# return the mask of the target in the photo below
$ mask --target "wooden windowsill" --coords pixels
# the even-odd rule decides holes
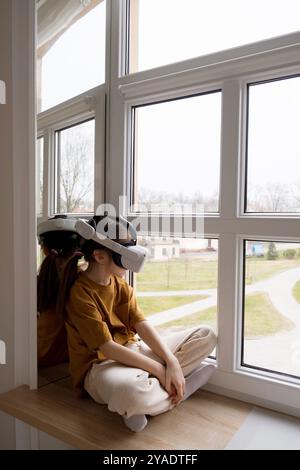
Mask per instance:
[[[112,450],[167,449],[171,450],[182,449],[223,449],[238,429],[252,408],[250,405],[241,402],[204,391],[199,391],[172,411],[150,418],[147,427],[140,433],[133,433],[124,426],[122,418],[118,414],[110,412],[105,405],[99,405],[91,399],[76,399],[71,386],[71,379],[67,378],[45,386],[37,390],[31,390],[25,385],[0,395],[0,410],[38,429],[79,449],[94,450]]]

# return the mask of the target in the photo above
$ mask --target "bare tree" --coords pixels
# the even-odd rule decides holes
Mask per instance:
[[[297,180],[294,184],[294,186],[292,190],[292,195],[295,202],[296,208],[298,211],[300,208],[300,180]]]
[[[91,192],[91,188],[93,180],[93,175],[89,156],[93,150],[93,143],[85,134],[74,134],[71,139],[69,137],[64,143],[62,151],[63,157],[60,169],[60,188],[61,192],[60,197],[60,210],[64,212],[73,212],[81,206],[87,195]]]
[[[251,184],[248,186],[247,195],[247,210],[251,212],[263,212],[266,210],[265,203],[265,196],[263,188],[259,185]]]
[[[286,209],[288,204],[289,191],[287,190],[286,185],[279,182],[269,182],[266,186],[266,200],[269,212],[277,212],[282,211]]]

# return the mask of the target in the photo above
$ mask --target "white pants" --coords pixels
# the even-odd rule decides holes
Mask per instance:
[[[112,360],[108,360],[103,362],[94,364],[85,376],[84,387],[92,398],[100,404],[107,404],[109,410],[128,417],[141,414],[156,415],[168,411],[174,407],[167,392],[161,385],[158,379],[142,369],[127,366]],[[217,339],[212,329],[207,326],[198,326],[164,336],[163,339],[180,363],[183,373],[185,377],[198,367],[201,363],[213,350],[216,345]],[[141,339],[135,344],[130,344],[125,346],[162,363],[162,359],[156,355],[152,351]]]

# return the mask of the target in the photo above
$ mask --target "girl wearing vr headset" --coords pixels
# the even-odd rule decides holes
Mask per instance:
[[[76,254],[68,263],[65,269],[59,297],[58,310],[65,316],[67,328],[70,358],[70,370],[75,386],[80,396],[84,390],[98,403],[107,404],[109,410],[121,414],[128,428],[138,433],[147,425],[146,415],[155,415],[168,411],[188,397],[208,381],[215,369],[213,365],[202,364],[203,360],[211,353],[216,344],[216,337],[210,327],[201,326],[167,336],[162,338],[146,319],[137,304],[132,287],[123,279],[127,269],[137,272],[141,269],[145,258],[145,249],[136,246],[137,238],[136,232],[132,225],[123,218],[112,219],[105,216],[96,216],[87,223],[83,221],[76,222],[76,229],[82,237],[81,251],[88,264],[87,270],[78,275]]]
[[[37,279],[37,305],[38,309],[37,328],[38,358],[38,364],[39,368],[52,366],[69,360],[66,329],[63,319],[56,314],[56,306],[61,273],[65,263],[78,247],[79,236],[75,230],[75,219],[69,219],[65,216],[61,215],[40,223],[37,231],[39,243],[45,257],[40,267]]]

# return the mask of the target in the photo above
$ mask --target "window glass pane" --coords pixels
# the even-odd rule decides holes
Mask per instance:
[[[138,304],[151,323],[163,334],[167,334],[181,330],[185,328],[204,324],[212,326],[215,331],[217,327],[217,281],[218,259],[218,240],[212,239],[203,239],[156,237],[139,237],[139,244],[145,246],[149,252],[149,257],[142,272],[136,275],[136,287]]]
[[[300,76],[261,84],[249,85],[248,132],[247,185],[247,200],[246,211],[251,212],[268,212],[272,213],[287,212],[300,212],[300,168],[299,151],[300,145],[299,122],[298,118],[300,106]]]
[[[43,211],[43,175],[44,153],[44,139],[45,138],[41,137],[37,139],[36,152],[36,156],[37,160],[36,165],[36,176],[37,182],[36,189],[37,193],[36,196],[37,206],[36,211],[37,209],[37,215],[41,215]]]
[[[43,261],[44,257],[44,255],[40,245],[37,240],[37,250],[36,254],[37,258],[37,271],[38,271]]]
[[[299,30],[300,1],[296,0],[253,0],[249,2],[238,0],[212,0],[208,1],[198,0],[130,0],[131,11],[130,18],[130,73],[151,68],[243,45],[278,36]]]
[[[93,119],[75,126],[56,132],[56,159],[57,181],[57,190],[56,199],[57,203],[56,210],[57,213],[88,213],[94,211],[94,152],[95,130],[95,123]]]
[[[245,287],[244,310],[244,342],[242,364],[248,366],[300,377],[300,243],[274,242],[248,241],[245,244]]]
[[[105,81],[105,20],[106,0],[97,0],[92,2],[43,2],[38,9],[38,49],[37,53],[38,61],[38,111],[43,111],[98,85]]]
[[[134,157],[134,187],[133,202],[137,205],[136,210],[154,212],[158,210],[168,212],[168,207],[178,204],[185,204],[189,206],[184,212],[198,212],[197,205],[204,205],[205,212],[218,212],[219,189],[220,155],[221,91],[192,97],[169,101],[135,108]]]

